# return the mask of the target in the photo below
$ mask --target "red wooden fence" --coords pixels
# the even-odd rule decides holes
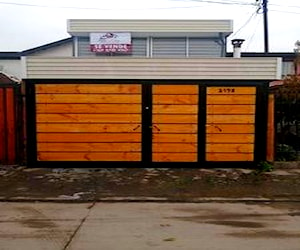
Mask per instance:
[[[21,140],[22,128],[20,125],[19,121],[21,113],[21,108],[19,99],[20,97],[20,85],[16,83],[12,83],[8,84],[0,81],[0,164],[8,165],[15,164],[19,163],[21,158]]]

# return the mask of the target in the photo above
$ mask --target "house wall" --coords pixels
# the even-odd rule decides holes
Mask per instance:
[[[2,60],[0,58],[0,71],[1,71],[10,76],[17,77],[15,78],[21,79],[22,77],[22,73],[21,60],[17,59],[13,59],[13,60],[6,59]]]
[[[125,58],[93,58],[33,57],[24,58],[24,78],[36,79],[174,79],[210,79],[214,80],[219,79],[255,80],[272,79],[281,79],[281,60],[276,58],[211,58],[205,59],[201,58],[176,58],[176,60],[169,58],[132,58],[129,60]]]
[[[45,49],[45,50],[38,51],[33,53],[30,53],[30,56],[38,56],[57,57],[72,57],[73,55],[73,44],[74,43],[70,42],[61,45]]]

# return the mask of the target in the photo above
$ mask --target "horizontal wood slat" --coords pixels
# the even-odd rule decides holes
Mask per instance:
[[[141,92],[141,85],[133,84],[116,84],[112,82],[111,84],[87,84],[83,82],[84,83],[76,84],[66,84],[62,82],[63,83],[51,84],[39,84],[35,85],[35,89],[36,93],[43,93],[47,94],[56,93],[82,94],[85,93],[89,94],[106,93],[114,93],[127,94],[129,93],[134,94],[132,93],[140,94]]]
[[[211,133],[224,134],[232,133],[239,134],[253,134],[255,130],[255,125],[253,124],[222,124],[215,123],[211,124],[207,124],[206,127],[206,133],[211,134]]]
[[[119,115],[113,114],[37,114],[36,119],[37,117],[37,122],[52,123],[86,123],[136,123],[140,123],[141,121],[141,115],[139,114],[117,114]]]
[[[153,153],[153,161],[156,162],[196,162],[197,160],[197,153],[161,153],[155,152],[157,153]]]
[[[207,114],[255,114],[255,105],[207,105]]]
[[[141,95],[139,94],[37,94],[36,97],[36,102],[39,103],[106,103],[104,104],[113,103],[121,103],[136,104],[140,104],[141,102]]]
[[[187,124],[197,124],[198,120],[198,116],[196,115],[179,115],[175,114],[173,115],[155,114],[153,117],[153,123],[157,124],[157,127],[159,127],[159,124],[168,123]]]
[[[189,143],[197,143],[197,134],[153,134],[153,143],[168,142],[172,142]],[[184,147],[184,145],[181,146]]]
[[[37,132],[61,132],[82,133],[116,133],[114,132],[120,133],[124,133],[141,132],[141,129],[142,125],[137,123],[133,123],[117,124],[110,123],[100,124],[94,123],[90,124],[70,123],[67,124],[63,123],[37,123]]]
[[[92,152],[140,152],[141,150],[141,143],[87,143],[51,143],[48,142],[44,143],[38,143],[38,151],[41,152],[77,152],[77,151],[81,152],[85,151]]]
[[[254,156],[253,153],[207,153],[206,156],[206,160],[209,161],[252,161],[254,160]]]
[[[141,142],[141,134],[139,133],[37,133],[37,141],[38,143],[43,142]]]
[[[208,105],[213,104],[220,104],[224,105],[237,104],[250,104],[254,105],[256,101],[255,95],[226,95],[222,94],[224,95],[207,95],[207,103]]]
[[[219,152],[224,153],[228,152],[235,153],[253,153],[254,151],[254,144],[248,143],[250,144],[207,144],[206,147],[206,152]]]
[[[197,133],[198,129],[198,125],[196,124],[156,124],[154,123],[152,127],[153,127],[152,132],[155,133],[159,133],[163,134],[164,133],[171,134],[175,134],[179,133],[184,134],[192,134]]]
[[[191,152],[196,153],[197,151],[197,143],[187,143],[183,145],[182,143],[153,143],[153,149],[152,147],[153,152],[179,152],[177,153],[184,152]]]
[[[243,143],[247,144],[248,143],[253,144],[254,142],[254,134],[208,134],[207,133],[206,138],[207,143]]]
[[[139,104],[38,104],[36,108],[36,112],[39,113],[71,113],[75,114],[78,113],[82,113],[101,114],[99,113],[108,114],[119,114],[123,113],[132,114],[140,114],[141,112],[141,105]]]
[[[76,152],[39,152],[38,155],[38,160],[41,161],[141,161],[141,153],[135,152],[111,152],[113,153],[107,152],[100,153]]]
[[[255,117],[252,115],[237,114],[235,115],[216,115],[208,114],[207,117],[207,123],[210,124],[220,123],[227,124],[237,124],[235,123],[242,124],[254,124],[255,120]]]
[[[255,95],[256,93],[256,87],[245,87],[247,86],[241,87],[223,86],[219,86],[217,87],[208,87],[207,90],[207,94],[210,95],[210,94],[217,95],[222,95],[226,94],[231,95],[239,95],[246,94]]]
[[[198,93],[198,86],[196,85],[153,85],[153,93],[154,95],[161,94],[192,94],[197,95]]]
[[[154,106],[156,104],[198,104],[198,95],[181,95],[177,94],[179,95],[153,95],[153,102]]]
[[[176,105],[167,104],[163,105],[153,105],[153,113],[156,114],[197,114],[198,112],[198,105]]]

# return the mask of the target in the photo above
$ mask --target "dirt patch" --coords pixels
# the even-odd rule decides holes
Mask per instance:
[[[230,221],[224,220],[226,221],[208,221],[204,223],[210,224],[226,226],[236,227],[243,228],[263,228],[264,226],[264,224],[256,222],[244,221]]]
[[[243,197],[268,198],[272,199],[279,198],[286,198],[300,199],[300,174],[288,175],[258,174],[250,170],[240,169],[191,169],[131,168],[117,168],[111,169],[107,168],[89,169],[49,169],[43,168],[35,169],[19,168],[6,169],[0,179],[0,197],[8,199],[16,197],[47,198],[57,198],[66,197],[72,200],[95,200],[106,197],[126,197],[130,196],[137,197],[163,197],[169,200],[187,200],[191,198],[206,197],[241,198]]]
[[[273,230],[265,230],[261,231],[255,231],[243,232],[229,233],[225,235],[236,237],[243,238],[282,238],[300,238],[300,233],[293,233],[281,231]]]

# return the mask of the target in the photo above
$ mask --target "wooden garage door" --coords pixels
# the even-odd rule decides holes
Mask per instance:
[[[254,161],[255,120],[256,87],[237,87],[222,86],[218,87],[207,87],[207,101],[206,134],[206,161]]]
[[[36,94],[37,161],[141,161],[141,86],[137,84],[65,84],[36,84],[35,88]]]
[[[153,135],[152,142],[152,158],[153,162],[197,162],[197,153],[198,101],[198,85],[154,85],[152,90],[153,96],[153,104],[152,131]]]

